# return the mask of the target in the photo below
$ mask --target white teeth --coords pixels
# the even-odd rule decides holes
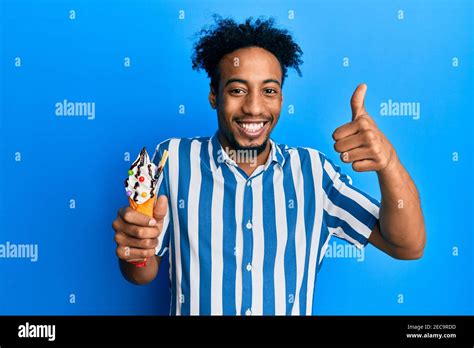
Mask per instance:
[[[262,122],[260,123],[241,123],[241,126],[245,129],[251,132],[257,132],[263,127],[264,123]]]

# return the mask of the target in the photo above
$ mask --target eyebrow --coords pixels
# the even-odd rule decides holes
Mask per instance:
[[[249,81],[238,78],[232,78],[228,80],[227,80],[225,84],[225,86],[227,86],[232,83],[235,82],[241,83],[244,84],[248,84],[248,82]],[[263,81],[264,85],[266,83],[270,83],[272,82],[278,84],[280,87],[281,85],[281,84],[278,80],[272,79],[267,79]]]

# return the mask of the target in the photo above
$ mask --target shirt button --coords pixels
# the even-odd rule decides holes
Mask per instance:
[[[248,229],[251,229],[252,227],[252,223],[249,221],[251,220],[249,220],[246,225],[247,230]]]
[[[252,266],[249,262],[246,267],[247,271],[251,272],[250,271],[252,270]]]
[[[252,311],[249,309],[247,309],[245,313],[248,317],[249,316],[252,314]]]

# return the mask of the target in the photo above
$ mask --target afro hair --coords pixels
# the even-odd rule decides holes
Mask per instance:
[[[274,18],[253,20],[252,16],[239,25],[235,20],[214,15],[215,25],[203,29],[196,34],[198,38],[194,46],[194,51],[192,57],[192,66],[194,70],[204,69],[211,80],[211,86],[217,91],[219,79],[218,65],[223,56],[241,48],[257,46],[270,52],[277,58],[280,63],[282,71],[282,85],[288,68],[294,68],[301,77],[300,66],[303,62],[301,58],[302,54],[302,50],[294,41],[288,30],[282,29],[275,27],[275,22]]]

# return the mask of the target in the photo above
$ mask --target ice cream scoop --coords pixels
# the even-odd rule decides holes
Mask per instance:
[[[128,177],[125,181],[125,187],[127,195],[135,204],[143,204],[151,198],[155,197],[155,190],[158,179],[155,176],[157,170],[157,166],[151,161],[145,147],[144,147],[137,158],[131,166],[128,172]]]

